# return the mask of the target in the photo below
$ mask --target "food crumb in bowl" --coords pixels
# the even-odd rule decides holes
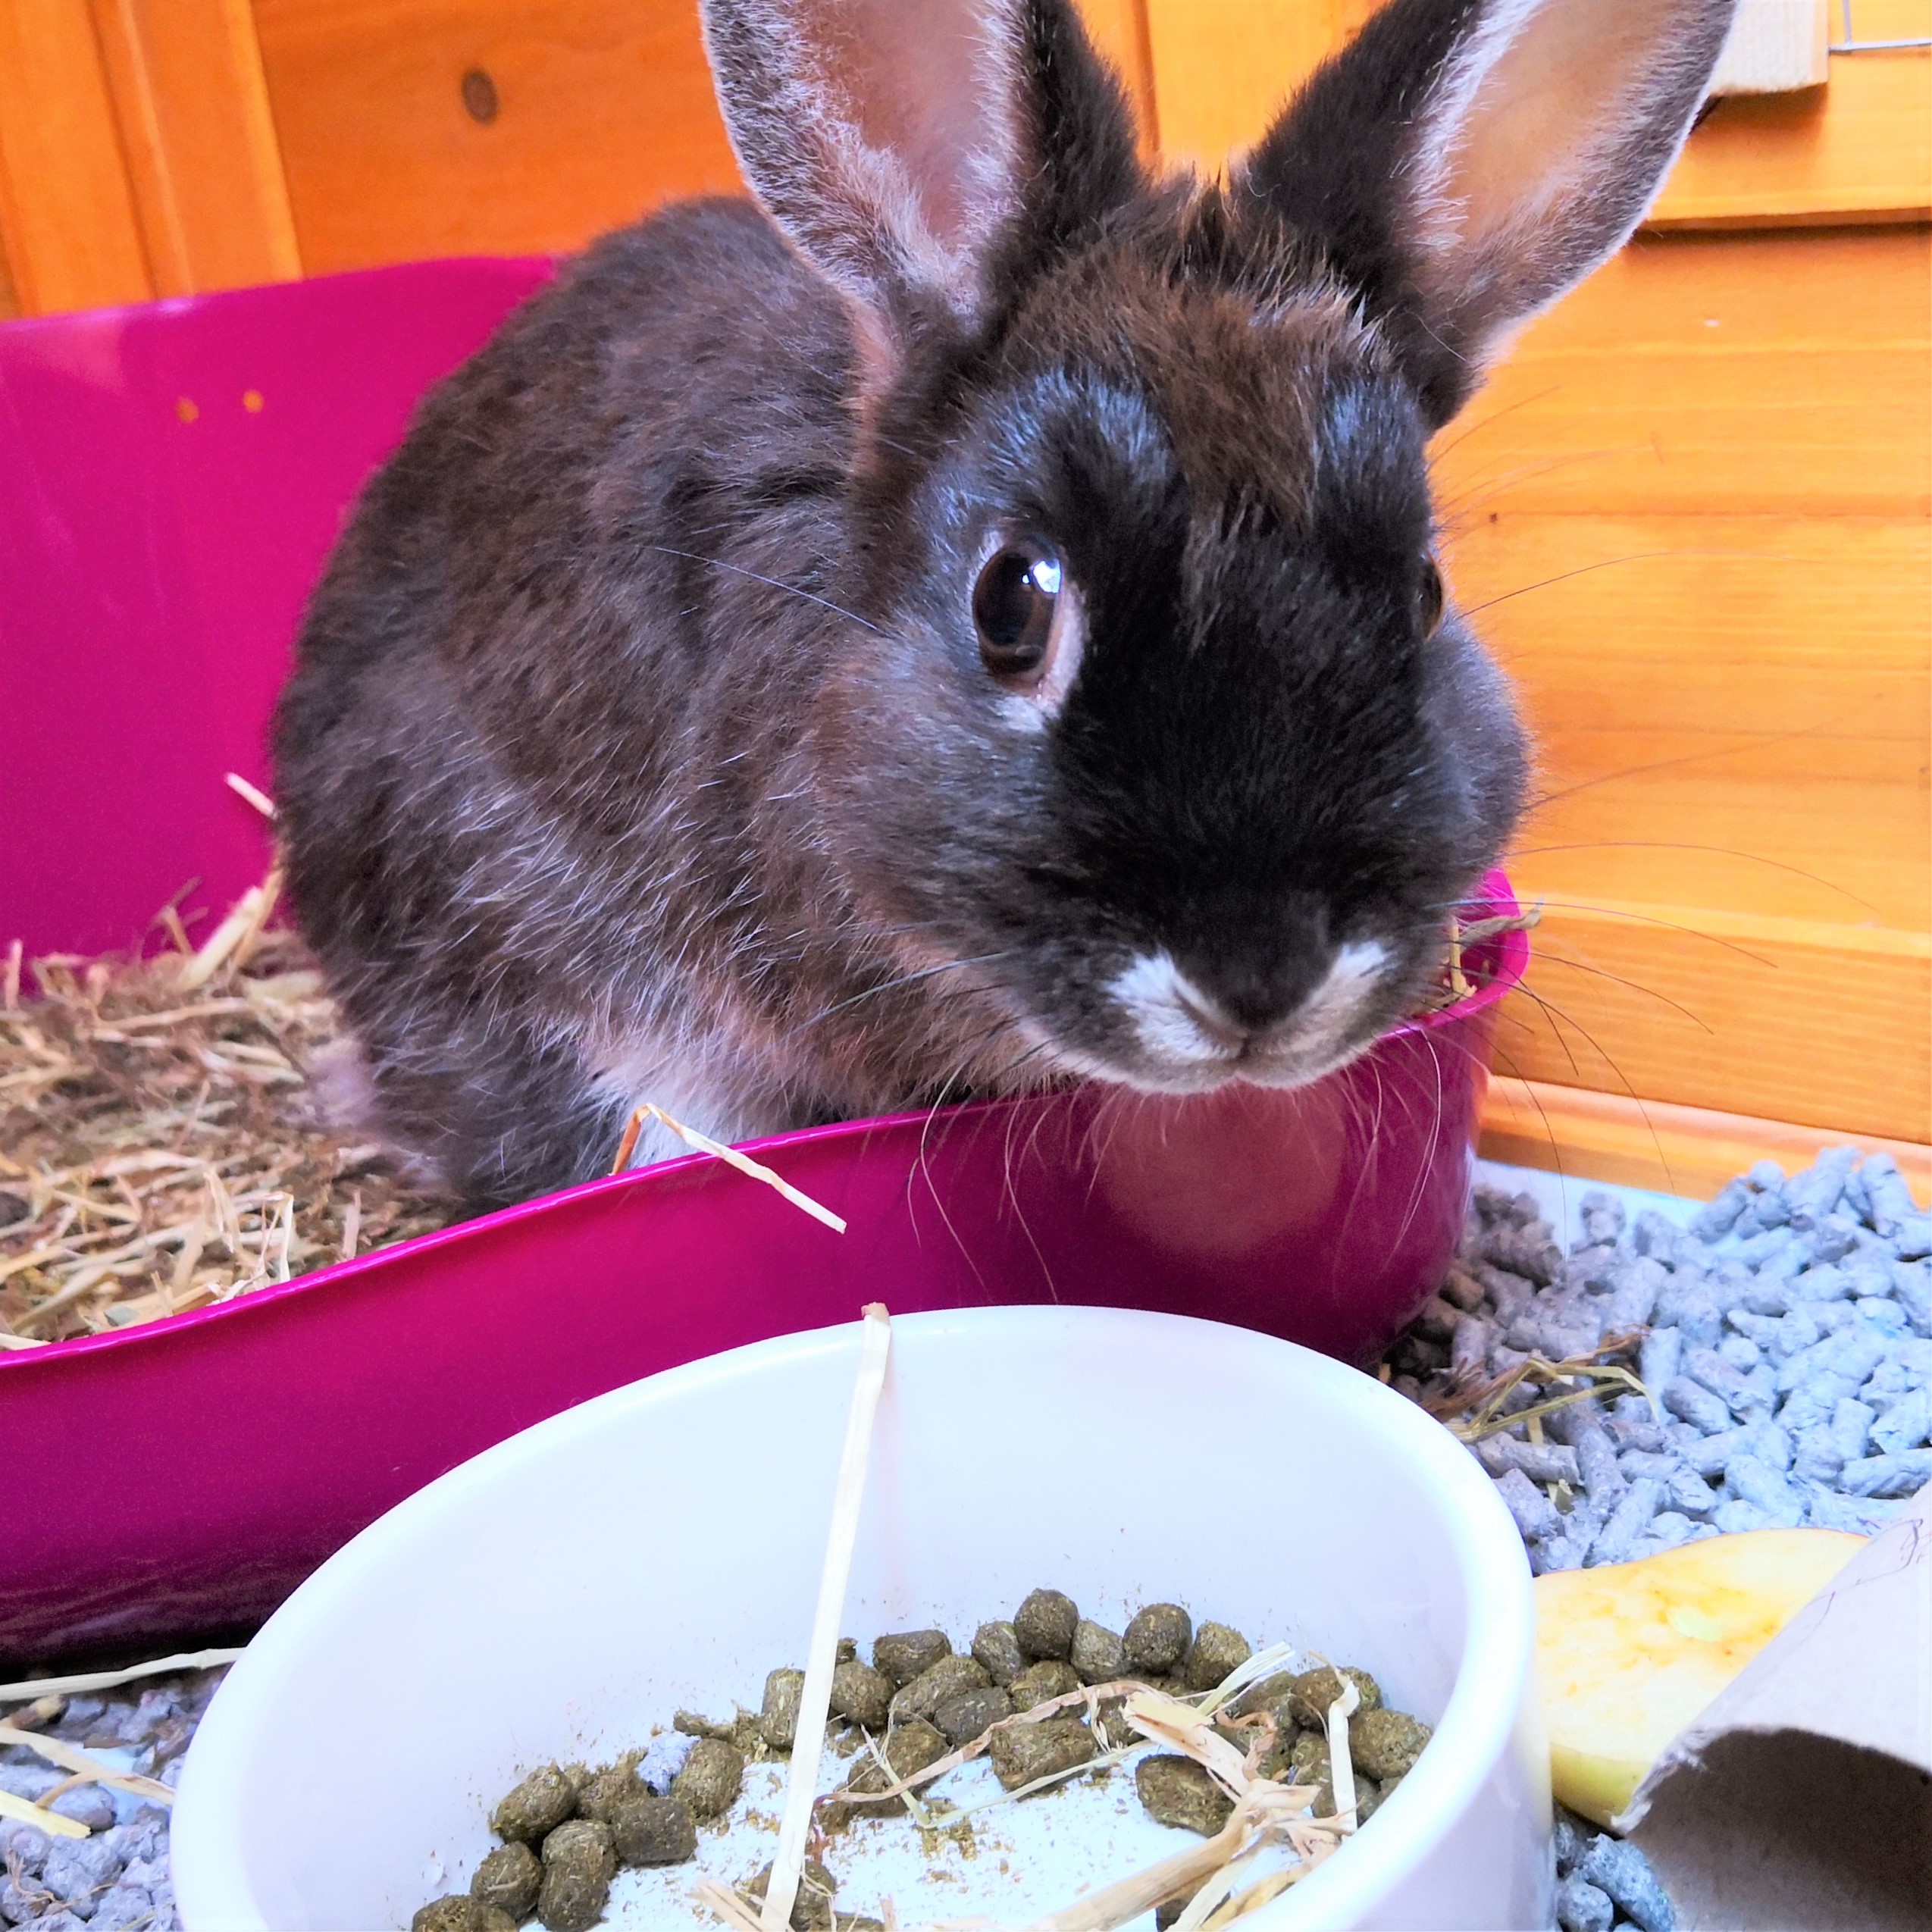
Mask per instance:
[[[1212,1661],[1232,1660],[1223,1677],[1197,1689],[1170,1671],[1157,1689],[1133,1675],[1098,1676],[1105,1662],[1126,1658],[1126,1642],[1057,1589],[1033,1591],[1012,1617],[980,1624],[972,1645],[1005,1672],[1030,1648],[1068,1652],[1036,1658],[1000,1686],[991,1667],[936,1630],[885,1633],[872,1647],[878,1668],[844,1645],[844,1702],[884,1723],[869,1727],[841,1714],[834,1744],[850,1761],[823,1762],[810,1845],[812,1878],[794,1906],[794,1925],[859,1932],[898,1922],[899,1905],[919,1911],[932,1897],[996,1907],[1008,1918],[1023,1886],[1052,1893],[1069,1843],[1094,1838],[1087,1890],[1140,1871],[1161,1886],[1176,1861],[1188,1896],[1221,1874],[1233,1903],[1257,1904],[1345,1842],[1386,1793],[1364,1764],[1354,1771],[1355,1811],[1336,1816],[1332,1785],[1355,1756],[1349,1714],[1387,1718],[1375,1678],[1273,1647],[1257,1655],[1244,1633],[1169,1603],[1151,1605],[1126,1621],[1142,1653],[1204,1674]],[[685,1711],[674,1731],[598,1767],[542,1765],[521,1780],[493,1815],[517,1830],[553,1816],[560,1789],[571,1793],[573,1816],[551,1825],[537,1855],[518,1841],[493,1852],[471,1884],[472,1897],[528,1908],[531,1869],[541,1864],[535,1914],[549,1932],[586,1932],[601,1883],[612,1923],[657,1924],[701,1907],[737,1928],[755,1927],[788,1768],[778,1734],[797,1735],[797,1672],[783,1665],[767,1675],[762,1712],[722,1723]],[[1414,1760],[1429,1727],[1406,1718],[1382,1755]],[[1316,1732],[1298,1732],[1288,1704],[1335,1692]],[[1138,1905],[1093,1918],[1095,1930],[1144,1924],[1151,1893]],[[471,1932],[440,1899],[430,1910],[452,1915],[420,1932]],[[566,1894],[556,1874],[574,1860],[585,1867],[582,1882]],[[1026,1918],[1065,1899],[1029,1895],[1019,1906]],[[1053,1820],[1044,1839],[1013,1822],[1024,1814]],[[750,1724],[759,1747],[750,1761],[732,1741]],[[835,1899],[840,1885],[863,1895],[856,1911]]]

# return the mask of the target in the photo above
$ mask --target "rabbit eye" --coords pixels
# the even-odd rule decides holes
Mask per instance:
[[[1058,557],[1044,544],[1023,540],[1008,543],[994,553],[982,569],[974,589],[972,603],[982,659],[988,672],[1000,678],[1035,683],[1044,676],[1054,650],[1056,617],[1063,586],[1063,571]]]
[[[1440,625],[1445,607],[1445,590],[1439,569],[1433,556],[1423,556],[1417,593],[1417,612],[1419,627],[1423,637],[1433,636]]]

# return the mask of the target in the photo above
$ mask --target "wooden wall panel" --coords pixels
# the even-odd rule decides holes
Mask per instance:
[[[1832,55],[1826,86],[1781,95],[1725,99],[1696,131],[1650,218],[1654,225],[1775,226],[1794,221],[1921,221],[1932,214],[1932,49],[1899,50]],[[1856,0],[1852,18],[1859,39],[1876,40],[1932,36],[1932,0]],[[1831,0],[1831,39],[1839,40],[1842,30],[1837,0]]]
[[[672,196],[735,188],[737,173],[717,114],[693,5],[612,5],[609,0],[256,0],[255,18],[304,263],[312,273],[446,254],[567,251]]]
[[[1251,144],[1301,81],[1327,53],[1348,38],[1375,8],[1375,0],[1144,0],[1156,86],[1161,147],[1167,157],[1214,174],[1233,150]]]
[[[738,178],[714,99],[692,0],[254,0],[254,17],[304,266],[314,273],[450,253],[567,251],[676,196],[737,189]],[[1151,143],[1154,111],[1148,49],[1139,0],[1086,0],[1095,41],[1122,70]]]
[[[1501,1076],[1492,1077],[1480,1149],[1488,1158],[1559,1170],[1571,1178],[1610,1182],[1705,1198],[1760,1159],[1773,1158],[1790,1173],[1810,1164],[1824,1148],[1845,1142],[1843,1132],[1654,1101],[1636,1104],[1623,1096]],[[1890,1151],[1919,1203],[1932,1199],[1932,1150],[1922,1141],[1898,1141],[1861,1129],[1856,1143],[1868,1151]]]
[[[248,0],[90,0],[156,293],[172,295],[241,287],[298,277],[302,268]]]
[[[1926,356],[1926,252],[1923,230],[1851,230],[1770,236],[1642,236],[1525,335],[1454,432],[1441,467],[1451,507],[1603,512],[1924,516],[1928,508],[1928,471],[1922,425],[1932,392]]]
[[[15,301],[29,315],[144,299],[154,293],[109,89],[89,13],[80,0],[0,0],[0,249],[5,252]]]
[[[1874,229],[1642,240],[1532,330],[1438,451],[1454,587],[1516,678],[1539,746],[1539,797],[1513,865],[1520,890],[1549,901],[1529,999],[1513,1003],[1498,1038],[1500,1067],[1540,1081],[1922,1142],[1932,1138],[1932,543],[1926,520],[1932,486],[1932,265],[1924,230]]]

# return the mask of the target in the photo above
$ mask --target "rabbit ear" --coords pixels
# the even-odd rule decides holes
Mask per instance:
[[[1311,80],[1245,163],[1239,179],[1292,227],[1320,241],[1334,265],[1388,321],[1438,421],[1454,412],[1514,328],[1580,280],[1630,236],[1659,186],[1698,110],[1734,11],[1736,0],[1395,0]]]
[[[1111,80],[1097,65],[1062,0],[703,0],[706,40],[728,128],[747,180],[765,207],[807,258],[891,333],[908,306],[934,296],[968,327],[986,312],[993,254],[1022,216],[1051,156],[1056,77],[1042,71],[1063,52],[1085,89],[1072,114],[1119,104]],[[1132,131],[1124,130],[1126,155],[1132,166]]]

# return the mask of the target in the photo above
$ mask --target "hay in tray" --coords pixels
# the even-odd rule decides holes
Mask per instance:
[[[318,1116],[310,1074],[337,1036],[336,1016],[312,959],[292,932],[271,925],[280,879],[273,873],[197,945],[171,907],[158,922],[168,943],[152,957],[23,959],[17,944],[0,960],[0,1349],[19,1350],[208,1306],[444,1225],[459,1212],[455,1203],[413,1188],[379,1149],[332,1132]]]
[[[167,944],[151,956],[23,957],[18,942],[0,959],[0,1352],[109,1331],[212,1304],[446,1225],[461,1213],[455,1201],[412,1184],[380,1148],[331,1130],[318,1111],[311,1076],[337,1041],[337,1015],[312,958],[294,932],[272,923],[280,885],[277,870],[197,944],[171,905],[156,920]],[[1426,1011],[1466,997],[1483,976],[1470,950],[1536,922],[1536,910],[1450,928],[1441,976],[1423,1003]],[[777,1177],[659,1115],[673,1130],[796,1197]],[[809,1213],[843,1227],[817,1204],[798,1201]]]

